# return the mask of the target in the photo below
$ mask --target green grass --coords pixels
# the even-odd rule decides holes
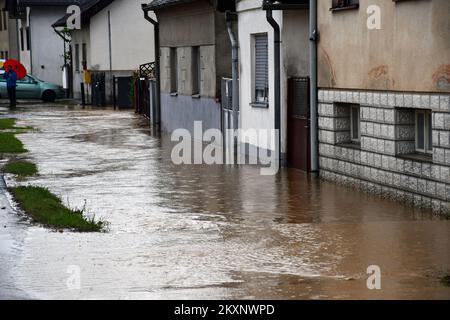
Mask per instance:
[[[37,222],[52,228],[61,229],[71,229],[80,232],[101,232],[104,226],[104,222],[100,221],[95,222],[95,218],[89,219],[84,216],[84,210],[73,210],[68,208],[63,205],[60,199],[45,188],[27,186],[29,187],[23,187],[11,188],[10,191],[19,205],[25,212],[27,214]]]
[[[25,133],[31,130],[35,130],[34,128],[29,126],[27,127],[15,127],[17,119],[0,119],[0,130],[3,130],[14,131],[14,133],[19,133],[17,134],[24,133]]]
[[[16,119],[0,119],[0,130],[3,130],[14,129],[16,123]]]
[[[24,148],[24,147],[22,142],[16,138],[14,133],[4,132],[0,132],[0,153],[24,153],[28,151]]]
[[[3,172],[13,174],[18,176],[22,178],[36,175],[38,172],[36,165],[30,162],[26,161],[13,161],[9,163],[3,168]]]

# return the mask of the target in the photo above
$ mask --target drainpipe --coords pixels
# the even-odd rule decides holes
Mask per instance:
[[[310,87],[311,107],[311,171],[317,173],[319,170],[319,155],[318,132],[318,105],[317,60],[317,43],[319,39],[319,33],[317,29],[317,0],[310,0],[310,57],[311,61],[310,65],[311,85]]]
[[[111,86],[110,93],[111,100],[109,101],[113,101],[115,98],[113,90],[115,87],[115,82],[113,78],[112,51],[112,37],[111,18],[111,13],[112,12],[108,11],[108,30],[109,50],[109,66],[110,82]]]
[[[145,5],[142,5],[142,9],[144,12],[144,18],[151,23],[154,27],[154,39],[155,61],[155,65],[156,73],[155,71],[156,81],[156,110],[156,114],[152,118],[153,125],[160,131],[161,117],[161,83],[160,60],[160,41],[159,22],[153,19],[149,15],[149,10],[145,9]]]
[[[238,56],[239,44],[236,36],[233,29],[233,21],[235,21],[237,17],[236,13],[230,12],[226,12],[226,16],[227,26],[228,32],[232,47],[232,91],[233,125],[233,129],[235,130],[239,129],[239,91],[238,72],[239,64]],[[234,152],[237,156],[238,148],[238,144],[236,140],[234,142]]]
[[[67,88],[66,97],[69,98],[70,98],[71,89],[69,83],[70,83],[68,66],[69,66],[67,59],[67,46],[66,44],[70,42],[70,39],[67,39],[63,34],[63,33],[57,30],[55,26],[53,29],[58,36],[61,37],[64,43],[64,67],[67,68],[66,71],[66,81],[68,89]]]
[[[280,70],[281,66],[281,37],[280,26],[273,17],[273,11],[269,8],[266,12],[266,16],[267,20],[274,30],[274,76],[275,94],[274,98],[275,104],[275,129],[278,133],[278,144],[276,147],[276,152],[278,153],[279,161],[279,166],[281,167],[282,156],[281,139],[281,80],[281,74]]]

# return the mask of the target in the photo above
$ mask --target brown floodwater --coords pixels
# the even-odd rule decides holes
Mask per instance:
[[[440,279],[450,273],[450,221],[434,216],[431,212],[417,209],[320,180],[295,170],[283,169],[277,176],[261,176],[257,166],[177,166],[172,163],[170,137],[156,137],[146,127],[143,119],[128,111],[85,109],[74,106],[27,105],[19,108],[12,115],[19,118],[19,126],[32,126],[40,131],[19,135],[29,152],[26,156],[38,165],[40,175],[19,183],[46,186],[73,208],[86,206],[88,213],[110,222],[110,232],[97,234],[59,233],[31,224],[20,215],[0,209],[0,297],[42,299],[355,299],[450,299],[450,288],[440,283]],[[374,264],[381,268],[381,290],[367,290],[367,268]],[[72,265],[80,269],[80,289],[67,287]],[[0,108],[0,117],[12,116],[8,110]],[[0,193],[0,207],[7,207],[6,198]],[[6,176],[8,184],[18,183],[11,177]]]

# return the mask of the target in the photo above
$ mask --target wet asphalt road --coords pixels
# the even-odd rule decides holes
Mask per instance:
[[[72,207],[82,207],[86,203],[88,212],[110,222],[110,232],[97,234],[58,233],[30,223],[10,209],[0,210],[0,297],[42,299],[296,299],[386,299],[403,298],[419,299],[450,298],[450,288],[443,286],[438,280],[450,272],[450,221],[434,217],[431,212],[420,210],[315,179],[297,171],[284,169],[275,177],[260,176],[258,167],[200,166],[176,166],[170,161],[171,145],[169,137],[154,137],[141,118],[128,111],[95,110],[63,105],[22,105],[13,113],[0,106],[0,117],[19,117],[19,126],[32,126],[40,131],[19,135],[29,152],[25,156],[38,164],[40,175],[22,183],[46,186]],[[368,291],[366,270],[369,265],[379,265],[382,272],[382,290]],[[80,288],[74,288],[67,285],[73,270],[80,270]],[[0,208],[9,203],[0,190]],[[18,183],[8,175],[5,180],[11,185]]]

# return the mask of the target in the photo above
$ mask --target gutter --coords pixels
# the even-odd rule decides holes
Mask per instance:
[[[273,0],[264,0],[262,9],[267,11],[267,19],[274,29],[275,35],[275,106],[276,110],[275,119],[275,128],[280,130],[281,123],[279,123],[281,118],[280,99],[280,86],[281,82],[280,73],[280,27],[273,18],[272,13],[273,10],[294,10],[309,9],[310,15],[310,24],[309,28],[310,38],[310,86],[310,117],[311,125],[310,129],[311,133],[311,171],[316,173],[320,170],[319,163],[318,123],[318,86],[317,81],[318,77],[317,66],[317,43],[319,39],[319,33],[317,27],[317,0],[309,0],[309,3],[296,4],[294,3],[277,3]],[[281,159],[281,141],[280,143],[280,161]],[[281,140],[281,130],[279,139]]]
[[[316,173],[320,171],[319,160],[319,153],[318,130],[318,69],[317,43],[319,39],[319,32],[317,26],[317,0],[310,0],[310,39],[310,75],[311,79],[310,92],[310,101],[311,135],[311,170]]]
[[[154,27],[154,41],[155,59],[156,91],[157,89],[156,96],[156,109],[153,113],[152,122],[153,126],[157,128],[159,132],[161,129],[161,82],[160,59],[160,41],[159,22],[155,20],[148,15],[151,10],[146,6],[148,5],[143,4],[142,9],[144,12],[144,18],[151,23]]]
[[[64,67],[67,68],[66,79],[66,81],[68,89],[66,93],[66,97],[69,98],[70,98],[72,88],[71,87],[70,83],[72,82],[70,78],[68,67],[69,65],[67,61],[67,55],[66,57],[67,52],[67,48],[66,44],[70,42],[71,42],[71,40],[65,37],[63,33],[62,32],[57,30],[56,27],[53,27],[54,30],[57,35],[63,39],[64,45]]]
[[[230,40],[232,47],[232,96],[233,124],[233,129],[235,130],[239,129],[239,80],[238,72],[239,64],[238,66],[239,60],[238,56],[239,44],[236,35],[233,29],[233,23],[237,18],[237,14],[234,12],[226,12],[226,19],[228,32]],[[237,142],[235,139],[234,144],[234,151],[236,155],[238,151],[237,148]]]
[[[274,69],[275,95],[274,99],[275,103],[275,129],[278,133],[278,139],[276,147],[276,152],[278,155],[279,163],[279,167],[281,167],[282,160],[281,135],[281,69],[281,33],[279,25],[273,17],[273,13],[272,8],[268,8],[266,12],[266,16],[267,20],[274,30]]]

